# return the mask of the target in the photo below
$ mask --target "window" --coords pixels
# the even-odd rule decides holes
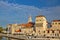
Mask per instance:
[[[52,32],[53,33],[54,33],[53,29]]]
[[[55,36],[59,36],[59,34],[55,34]]]
[[[40,21],[41,21],[41,20],[40,19]]]
[[[44,31],[43,31],[44,33],[46,32]]]
[[[49,33],[49,30],[46,32]]]
[[[57,24],[56,22],[55,24]]]
[[[60,24],[60,23],[59,22],[59,24]]]

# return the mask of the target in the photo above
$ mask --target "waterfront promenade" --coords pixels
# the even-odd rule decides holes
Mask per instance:
[[[20,39],[25,40],[60,40],[60,38],[48,38],[42,37],[44,38],[40,37],[42,38],[35,38],[31,37],[33,38],[28,38],[28,36],[22,35],[18,35],[8,34],[0,33],[0,36],[12,38],[17,39],[18,39],[22,40]]]
[[[5,37],[13,38],[18,39],[24,39],[22,40],[26,39],[26,36],[22,35],[18,35],[8,34],[0,33],[0,36]]]

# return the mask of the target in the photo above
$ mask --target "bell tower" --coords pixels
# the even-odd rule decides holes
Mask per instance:
[[[45,16],[41,15],[37,15],[39,16],[36,16],[35,22],[36,34],[40,35],[40,34],[44,33],[45,30],[46,32],[47,26],[47,22],[45,21],[47,21]]]
[[[28,23],[31,22],[32,22],[32,17],[30,15],[28,18]]]

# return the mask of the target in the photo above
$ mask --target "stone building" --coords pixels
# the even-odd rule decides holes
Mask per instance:
[[[32,21],[31,15],[28,19],[28,22],[24,24],[9,24],[7,25],[8,29],[8,31],[12,34],[19,33],[17,32],[24,33],[28,34],[26,33],[31,34],[33,31],[34,23]]]
[[[14,33],[19,31],[20,33],[21,29],[20,28],[22,27],[17,25],[19,24],[9,24],[7,25],[9,33],[14,34]]]
[[[22,32],[28,34],[32,34],[33,32],[34,22],[33,24],[31,16],[29,16],[28,21],[26,24],[22,24],[21,27]]]
[[[31,22],[24,24],[20,24],[21,28],[21,32],[27,34],[31,34],[33,31],[34,24]]]
[[[51,23],[51,27],[46,30],[46,36],[48,36],[59,37],[60,35],[60,20],[53,20]]]
[[[37,35],[41,34],[45,32],[47,28],[47,21],[45,16],[41,15],[37,16],[36,15],[35,23],[36,33]]]
[[[53,20],[51,24],[52,25],[51,29],[58,30],[60,30],[60,20]]]

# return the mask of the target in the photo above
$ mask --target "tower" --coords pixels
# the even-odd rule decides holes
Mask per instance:
[[[33,17],[29,16],[28,21],[29,22],[27,23],[32,22],[32,18]]]
[[[45,16],[41,15],[37,16],[36,15],[35,23],[36,33],[43,33],[47,28],[47,21]]]

